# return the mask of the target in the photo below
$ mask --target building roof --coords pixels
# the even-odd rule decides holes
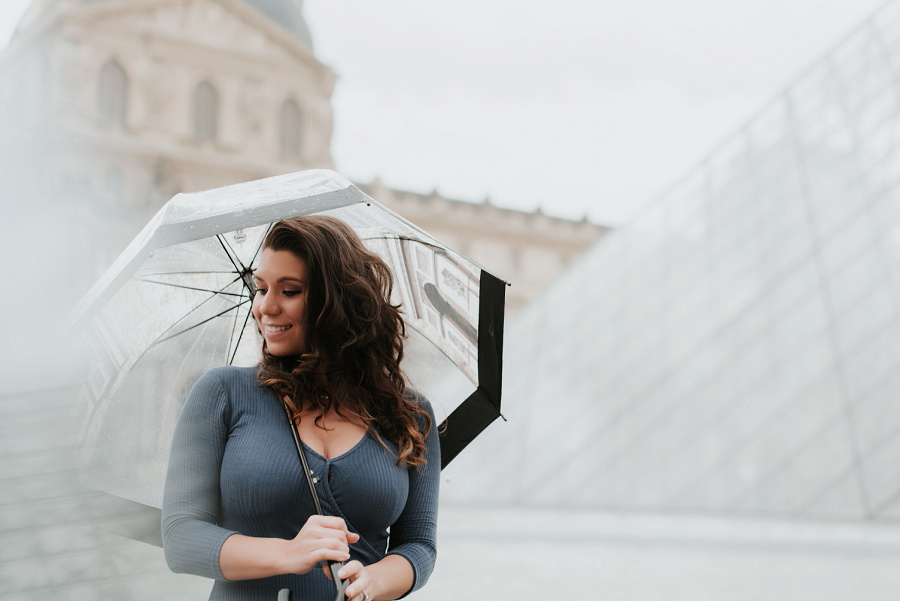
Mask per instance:
[[[309,28],[302,13],[303,0],[244,0],[249,4],[289,31],[312,49],[312,40]]]
[[[313,47],[310,30],[302,13],[303,0],[243,0],[249,5],[262,13],[283,27],[311,48]],[[112,0],[84,0],[85,3],[94,3],[108,2]],[[41,0],[38,0],[32,4],[44,5]]]

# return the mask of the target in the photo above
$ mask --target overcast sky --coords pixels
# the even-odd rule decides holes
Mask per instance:
[[[578,218],[585,214],[597,222],[620,223],[698,163],[716,145],[745,122],[799,74],[885,3],[881,0],[660,0],[539,2],[532,0],[460,0],[450,3],[416,0],[305,0],[305,10],[318,56],[338,73],[333,151],[337,169],[352,179],[368,181],[377,176],[390,186],[478,201],[488,195],[496,204]],[[28,0],[1,0],[0,45],[4,43]]]

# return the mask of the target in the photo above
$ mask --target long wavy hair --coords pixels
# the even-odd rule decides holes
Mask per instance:
[[[395,444],[398,450],[397,464],[417,467],[425,463],[425,435],[431,427],[431,418],[416,402],[416,395],[407,395],[405,378],[400,366],[403,357],[406,328],[399,306],[390,302],[394,276],[381,258],[367,249],[353,230],[338,218],[317,215],[286,219],[275,224],[264,239],[263,249],[290,252],[307,263],[306,310],[306,353],[293,356],[272,356],[263,341],[259,378],[260,384],[273,390],[279,399],[285,400],[296,422],[304,409],[333,411],[343,418],[360,423],[384,445],[379,433]],[[323,427],[320,418],[316,418],[316,426]]]

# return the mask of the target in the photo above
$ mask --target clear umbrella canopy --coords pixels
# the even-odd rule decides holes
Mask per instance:
[[[402,366],[411,386],[433,401],[439,421],[448,421],[442,440],[444,465],[499,414],[499,404],[504,284],[464,257],[372,200],[336,172],[315,170],[174,197],[141,232],[73,312],[72,327],[83,333],[91,360],[91,371],[80,396],[85,412],[82,461],[85,481],[91,486],[146,505],[159,507],[171,437],[180,409],[192,385],[207,370],[220,365],[256,365],[262,341],[250,310],[254,287],[251,279],[266,232],[278,219],[309,214],[327,214],[343,220],[355,230],[369,249],[381,255],[396,277],[392,300],[401,304],[410,334]]]

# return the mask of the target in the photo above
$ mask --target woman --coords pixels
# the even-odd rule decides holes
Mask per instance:
[[[299,601],[333,600],[334,586],[319,566],[324,561],[347,561],[338,576],[349,581],[346,598],[356,601],[394,600],[424,585],[433,568],[440,459],[433,414],[427,401],[407,392],[400,366],[406,329],[398,308],[390,303],[392,275],[381,259],[367,250],[347,224],[328,216],[309,216],[278,222],[266,236],[254,279],[257,289],[252,310],[263,338],[261,363],[253,368],[219,367],[202,376],[189,395],[175,431],[164,493],[162,526],[165,555],[171,570],[216,578],[210,599],[275,599],[279,589],[290,588]],[[325,516],[317,516],[301,469],[282,401],[286,403],[303,443]]]

